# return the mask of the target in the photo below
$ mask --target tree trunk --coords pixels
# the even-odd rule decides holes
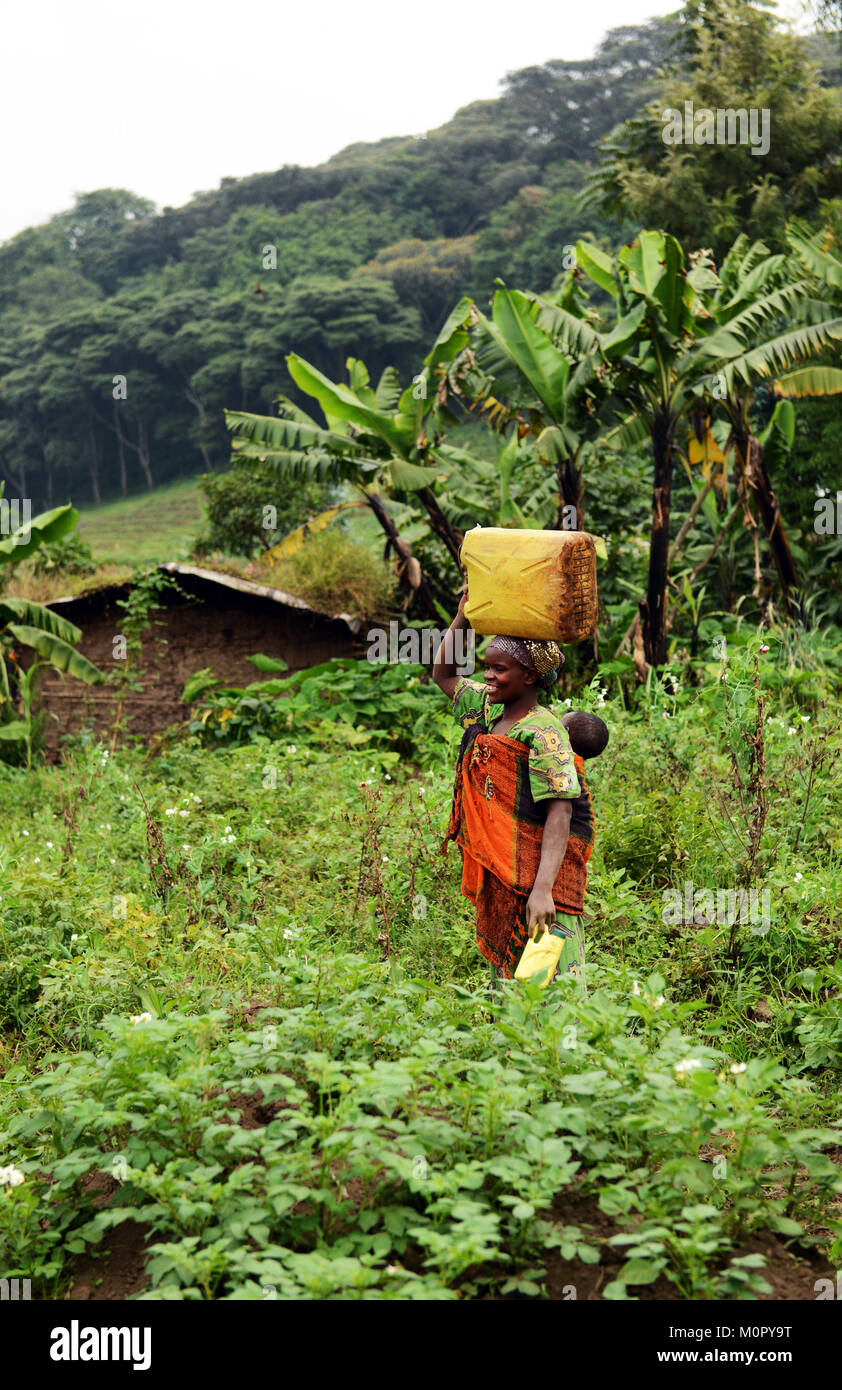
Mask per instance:
[[[777,500],[764,465],[762,449],[759,441],[746,426],[742,418],[732,419],[732,428],[746,486],[754,493],[775,565],[777,569],[785,599],[789,602],[789,590],[798,587],[798,574]]]
[[[576,530],[584,530],[584,524],[582,472],[577,466],[572,456],[556,463],[559,498],[559,504],[553,529],[568,530],[572,528],[565,524],[566,518],[565,509],[572,506],[576,511]]]
[[[663,666],[666,661],[666,598],[669,546],[671,485],[672,481],[674,422],[668,414],[658,414],[653,423],[653,458],[654,472],[652,516],[648,581],[646,598],[641,606],[645,658],[651,666]]]
[[[399,564],[398,577],[402,588],[408,599],[417,593],[428,613],[437,623],[440,618],[433,596],[408,543],[401,537],[380,496],[375,493],[365,493],[367,502],[388,538],[388,542],[398,558]],[[417,567],[416,577],[418,582],[412,583],[412,567]]]
[[[460,549],[464,536],[462,532],[454,529],[447,520],[443,513],[433,492],[429,487],[423,487],[416,494],[428,513],[433,530],[441,539],[461,573]]]
[[[206,429],[207,421],[207,415],[201,400],[189,386],[184,392],[185,397],[196,410],[199,418],[199,432],[198,447],[204,461],[206,472],[212,472],[213,468],[203,437]]]
[[[93,497],[96,504],[101,504],[101,497],[99,483],[99,460],[95,430],[92,422],[89,427],[89,440],[90,448],[89,467]]]
[[[155,489],[151,470],[151,462],[149,452],[148,434],[145,422],[141,419],[138,423],[138,444],[137,448],[139,461],[149,490]]]
[[[128,495],[127,480],[127,471],[125,455],[125,443],[119,418],[118,402],[114,399],[113,406],[114,421],[118,445],[118,457],[120,474],[121,494],[124,498]]]
[[[15,478],[9,467],[7,467],[5,460],[0,456],[0,470],[11,486],[18,494],[22,498],[24,494],[24,480]]]

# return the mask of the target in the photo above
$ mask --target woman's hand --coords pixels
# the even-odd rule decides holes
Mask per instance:
[[[539,928],[546,929],[552,926],[556,919],[556,908],[551,889],[536,885],[533,889],[527,901],[526,912],[528,935],[530,939],[534,938]]]

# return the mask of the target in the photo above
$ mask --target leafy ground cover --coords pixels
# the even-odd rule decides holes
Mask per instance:
[[[240,700],[236,738],[186,731],[161,757],[81,743],[61,768],[0,772],[6,812],[0,832],[0,1179],[0,1255],[5,1270],[32,1279],[35,1296],[169,1298],[811,1298],[842,1257],[842,997],[839,720],[832,679],[769,635],[731,650],[693,685],[667,674],[631,698],[594,683],[576,703],[602,708],[613,740],[591,773],[599,827],[588,898],[587,986],[490,988],[474,942],[456,856],[440,854],[456,739],[442,704],[413,670],[321,672],[324,687],[346,682],[310,721],[291,695],[286,729],[275,706],[269,727]],[[407,680],[406,717],[381,718],[374,681]],[[715,892],[744,887],[763,912],[730,921]]]

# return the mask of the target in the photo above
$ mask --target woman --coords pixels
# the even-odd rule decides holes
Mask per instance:
[[[452,812],[446,843],[455,839],[463,855],[462,891],[477,906],[476,946],[490,965],[494,979],[512,977],[527,939],[543,926],[565,941],[557,974],[583,975],[584,945],[580,916],[583,906],[588,862],[593,846],[593,815],[582,759],[573,753],[564,724],[538,700],[548,698],[564,659],[556,644],[502,636],[494,637],[484,657],[485,684],[458,676],[453,661],[447,660],[455,645],[452,634],[469,626],[463,612],[467,594],[437,654],[431,675],[453,702],[454,715],[465,731],[460,750]]]

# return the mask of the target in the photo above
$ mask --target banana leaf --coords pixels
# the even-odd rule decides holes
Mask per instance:
[[[291,532],[276,544],[267,550],[264,557],[272,564],[278,559],[294,556],[302,549],[308,536],[322,531],[342,512],[350,508],[366,507],[368,503],[360,501],[340,504],[329,509],[312,518]]]
[[[85,657],[68,644],[52,634],[31,626],[17,623],[8,625],[8,629],[17,640],[27,646],[31,647],[46,661],[56,669],[88,684],[101,684],[106,680],[105,675]]]
[[[27,737],[28,725],[21,721],[15,721],[5,724],[0,724],[0,740],[11,742],[23,741]]]
[[[50,609],[42,605],[23,598],[0,599],[0,623],[20,622],[53,635],[70,644],[76,644],[82,638],[82,631],[72,623],[56,614]]]
[[[70,505],[65,505],[30,519],[28,526],[19,527],[15,533],[0,542],[0,562],[12,560],[16,563],[25,559],[44,543],[59,540],[75,528],[79,519],[79,512]],[[28,539],[17,544],[15,539],[28,533]]]

